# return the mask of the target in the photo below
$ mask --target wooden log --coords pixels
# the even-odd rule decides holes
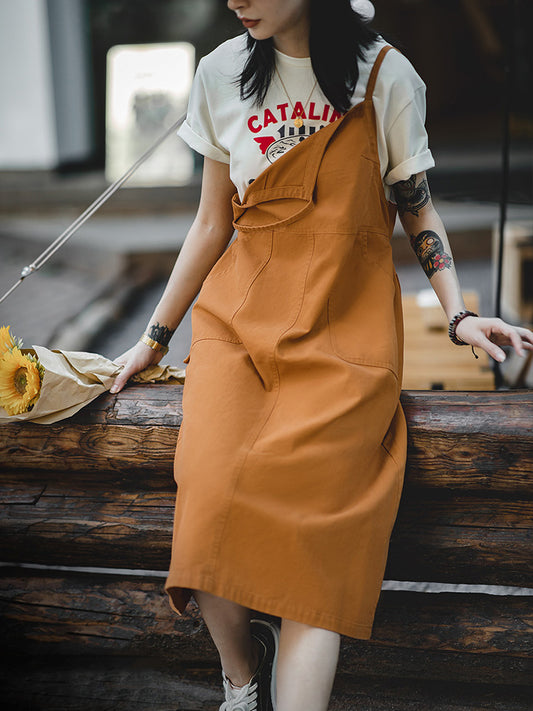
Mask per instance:
[[[86,488],[80,488],[78,482],[71,484],[67,480],[61,487],[45,484],[32,503],[11,503],[0,506],[0,560],[7,562],[21,562],[57,565],[113,567],[134,569],[167,570],[169,566],[175,494],[165,492],[127,491],[106,487],[105,472],[98,472],[98,479]],[[26,498],[18,488],[17,498],[23,501],[36,491],[36,487],[31,487]]]
[[[168,383],[163,385],[131,385],[118,395],[104,394],[73,417],[50,425],[40,425],[29,422],[0,425],[0,461],[3,467],[26,468],[45,470],[86,472],[102,469],[118,472],[142,472],[165,476],[172,473],[172,464],[177,437],[182,417],[181,405],[183,385]]]
[[[124,655],[165,659],[177,665],[217,665],[216,652],[197,610],[192,603],[182,618],[169,609],[161,578],[85,574],[47,571],[43,572],[5,570],[0,582],[1,589],[0,604],[4,630],[3,641],[13,654],[36,655]],[[393,666],[398,677],[447,679],[451,675],[458,680],[515,684],[529,683],[533,669],[530,639],[533,616],[532,597],[383,591],[376,616],[372,641],[344,639],[340,667],[341,674],[388,676]]]
[[[470,490],[520,492],[530,498],[533,473],[533,430],[531,423],[533,392],[519,390],[492,392],[452,392],[404,391],[401,398],[409,428],[409,452],[407,485]],[[94,471],[98,469],[119,472],[143,471],[151,476],[167,475],[171,470],[177,433],[181,422],[182,385],[132,385],[117,396],[105,394],[71,418],[53,425],[12,424],[0,426],[0,459],[3,467],[66,471]]]
[[[15,571],[4,570],[0,578],[1,594],[0,607],[5,637],[12,652],[28,654],[99,654],[158,655],[189,663],[217,662],[216,650],[208,634],[197,607],[191,603],[186,614],[180,617],[171,611],[163,588],[164,578],[42,571]]]
[[[126,478],[112,472],[100,471],[72,475],[23,470],[3,472],[0,477],[0,560],[53,565],[92,566],[167,570],[169,563],[175,495],[175,483],[169,477],[168,490],[150,490],[151,478],[130,475]],[[405,490],[391,541],[386,577],[390,579],[533,586],[533,571],[531,551],[533,521],[531,502],[475,495],[466,498],[443,491]]]
[[[533,505],[531,501],[511,500],[494,496],[438,496],[438,492],[405,488],[390,542],[386,573],[387,579],[498,585],[510,585],[533,587],[533,558],[531,554],[533,538]]]
[[[442,488],[463,491],[500,491],[531,498],[533,477],[533,430],[531,416],[533,409],[533,391],[517,390],[490,392],[449,392],[403,391],[401,399],[408,425],[409,443],[406,485],[410,487]]]
[[[178,429],[164,426],[149,426],[102,424],[63,424],[41,425],[26,423],[16,425],[12,424],[0,426],[1,435],[3,439],[0,455],[3,466],[72,472],[85,472],[103,470],[122,472],[141,472],[145,474],[172,475],[172,463]]]

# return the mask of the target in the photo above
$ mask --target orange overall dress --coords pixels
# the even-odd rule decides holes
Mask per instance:
[[[372,70],[364,101],[284,154],[252,183],[241,202],[234,196],[234,222],[238,235],[207,276],[193,311],[193,336],[183,400],[184,417],[175,457],[175,474],[178,487],[171,566],[166,586],[173,608],[181,613],[196,588],[264,612],[363,639],[369,638],[382,583],[391,531],[400,499],[406,455],[406,425],[400,403],[403,333],[400,288],[392,261],[390,242],[394,221],[381,181],[372,95],[378,71],[388,47],[381,51]]]

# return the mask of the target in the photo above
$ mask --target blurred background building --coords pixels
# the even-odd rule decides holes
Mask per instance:
[[[223,0],[21,0],[0,3],[0,240],[0,291],[5,291],[18,278],[21,267],[34,259],[106,186],[106,115],[109,51],[116,46],[189,43],[196,61],[224,40],[243,30]],[[505,116],[508,120],[509,152],[508,217],[502,304],[504,317],[529,324],[533,319],[533,48],[529,35],[533,24],[533,3],[528,0],[375,0],[375,27],[408,56],[427,85],[427,126],[437,166],[429,174],[433,196],[448,228],[462,286],[484,315],[494,314],[496,241],[501,198]],[[132,186],[121,190],[42,271],[31,277],[0,306],[0,322],[9,323],[23,340],[51,346],[97,350],[112,358],[134,343],[142,331],[192,219],[199,194],[201,158],[193,156],[193,175],[184,185]],[[405,387],[491,388],[493,379],[488,360],[474,365],[463,349],[453,349],[442,329],[446,325],[421,291],[430,286],[400,231],[392,246],[405,298],[406,322],[414,334],[407,348]],[[189,324],[187,318],[175,338],[169,357],[178,363],[188,352]],[[419,357],[426,363],[449,345],[446,357],[456,361],[456,370],[472,372],[461,380],[437,362],[423,369]],[[512,385],[529,383],[527,369],[509,359],[505,380]],[[168,152],[174,137],[158,150]]]

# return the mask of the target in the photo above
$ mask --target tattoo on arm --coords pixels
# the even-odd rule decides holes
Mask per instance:
[[[170,329],[167,326],[161,325],[157,322],[150,326],[148,330],[148,336],[162,345],[167,346],[171,338],[175,331]]]
[[[408,212],[418,217],[421,209],[427,205],[430,200],[430,193],[428,183],[425,178],[416,186],[416,175],[412,175],[408,180],[398,182],[393,185],[393,189],[398,209],[399,216],[401,217]]]
[[[427,277],[430,278],[436,273],[445,269],[450,269],[452,265],[452,257],[444,251],[444,247],[442,241],[436,232],[429,230],[425,230],[416,235],[410,235],[410,243]]]

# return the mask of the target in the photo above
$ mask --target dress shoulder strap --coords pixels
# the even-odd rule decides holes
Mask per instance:
[[[375,61],[370,74],[365,95],[365,101],[368,101],[372,99],[373,94],[379,70],[384,59],[387,53],[392,49],[395,49],[391,45],[387,45],[381,49]]]

